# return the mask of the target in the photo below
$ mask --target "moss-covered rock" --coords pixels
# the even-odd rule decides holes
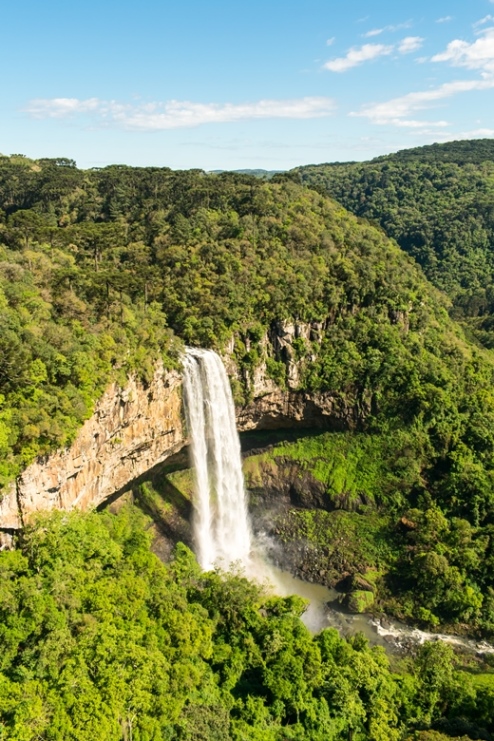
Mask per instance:
[[[352,613],[364,613],[369,611],[374,602],[374,592],[361,589],[346,594],[344,600],[344,604]]]

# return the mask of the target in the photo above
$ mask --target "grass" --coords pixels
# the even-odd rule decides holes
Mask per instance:
[[[337,502],[343,499],[349,503],[361,500],[378,505],[384,504],[399,505],[403,500],[403,494],[420,482],[420,465],[413,439],[404,433],[399,433],[392,438],[380,435],[341,433],[324,433],[300,438],[293,442],[276,443],[267,451],[246,460],[245,468],[250,484],[250,477],[256,482],[253,486],[258,486],[259,467],[266,468],[270,462],[292,461],[298,465],[301,475],[308,473],[316,480],[324,485],[330,500]]]

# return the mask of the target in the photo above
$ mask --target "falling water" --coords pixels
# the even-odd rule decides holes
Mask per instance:
[[[220,357],[211,350],[188,348],[184,360],[185,411],[191,442],[192,462],[195,470],[194,533],[198,561],[203,569],[207,570],[217,565],[226,568],[237,562],[246,567],[251,549],[251,532],[247,510],[246,494],[243,477],[239,439],[236,428],[234,406],[228,378]]]

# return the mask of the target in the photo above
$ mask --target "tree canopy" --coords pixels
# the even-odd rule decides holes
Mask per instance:
[[[238,574],[200,573],[192,554],[181,545],[171,563],[165,566],[150,552],[145,520],[139,512],[127,508],[117,516],[105,514],[56,513],[25,529],[18,550],[0,553],[0,738],[12,741],[88,741],[233,740],[285,741],[289,739],[317,741],[397,741],[415,727],[426,727],[441,720],[450,724],[460,719],[482,733],[492,731],[492,686],[477,686],[456,670],[452,650],[441,644],[425,644],[413,665],[394,674],[381,648],[370,649],[361,635],[347,641],[330,628],[313,637],[299,619],[306,605],[299,597],[273,598]]]

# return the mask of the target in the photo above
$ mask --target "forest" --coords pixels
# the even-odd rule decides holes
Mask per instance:
[[[302,167],[296,171],[302,182],[332,196],[353,213],[379,227],[421,266],[429,280],[448,295],[452,302],[451,316],[462,323],[470,339],[490,348],[494,346],[493,322],[494,300],[492,243],[494,236],[494,149],[492,140],[478,140],[420,147],[362,163],[334,164]]]
[[[490,637],[494,635],[494,369],[491,333],[493,299],[494,156],[486,141],[421,148],[367,163],[309,166],[265,180],[250,175],[118,166],[82,171],[68,158],[31,160],[18,154],[0,159],[0,487],[8,486],[34,458],[69,444],[111,380],[123,384],[130,372],[148,381],[159,358],[167,368],[178,368],[184,343],[224,350],[233,337],[234,358],[244,380],[233,389],[239,407],[252,398],[252,374],[262,361],[279,388],[287,388],[287,360],[263,341],[280,320],[318,323],[320,335],[296,340],[292,352],[300,370],[298,391],[331,393],[337,408],[355,410],[356,427],[311,438],[270,455],[288,458],[328,483],[332,511],[305,510],[284,525],[284,538],[311,538],[317,548],[326,549],[338,517],[368,549],[346,559],[351,572],[372,568],[378,572],[376,608],[419,625]],[[357,739],[442,738],[441,732],[486,739],[493,733],[494,687],[491,675],[460,665],[447,645],[429,644],[397,667],[358,637],[346,642],[330,629],[312,638],[299,620],[305,606],[298,599],[273,599],[238,575],[200,574],[190,553],[180,545],[171,564],[161,565],[150,551],[145,520],[131,511],[120,515],[55,515],[26,528],[15,551],[2,553],[0,739]]]
[[[382,648],[370,648],[361,635],[345,641],[333,628],[312,636],[299,618],[305,606],[301,597],[274,598],[238,574],[201,573],[191,552],[179,545],[170,564],[163,565],[151,552],[146,522],[137,510],[126,509],[117,516],[105,514],[55,513],[25,530],[19,549],[0,554],[0,639],[2,647],[0,681],[0,738],[27,741],[39,739],[95,741],[185,739],[284,741],[289,740],[368,739],[372,741],[397,741],[402,738],[439,741],[448,737],[439,732],[414,731],[434,725],[457,736],[490,739],[493,726],[494,682],[459,667],[452,649],[442,642],[424,644],[413,657],[391,666]]]

